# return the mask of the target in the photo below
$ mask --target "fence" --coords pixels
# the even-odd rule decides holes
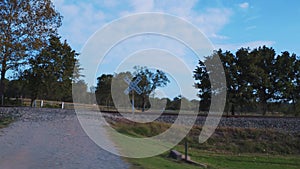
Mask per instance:
[[[115,109],[114,107],[106,106],[102,106],[95,104],[86,104],[78,103],[66,102],[58,101],[40,100],[38,99],[34,101],[32,106],[34,107],[43,108],[53,108],[70,109],[74,109],[74,105],[76,108],[76,109],[93,110],[99,110],[99,109],[103,111],[115,111]],[[5,100],[3,106],[20,106],[31,107],[31,99],[25,98],[8,98],[6,99]]]
[[[70,109],[74,109],[74,106],[76,109],[87,110],[99,111],[116,112],[124,112],[131,113],[133,109],[129,106],[130,107],[118,107],[118,111],[115,107],[93,104],[89,104],[77,103],[67,102],[57,101],[41,100],[38,99],[34,101],[32,106],[34,107],[41,108],[53,108]],[[31,99],[25,98],[6,98],[3,105],[6,106],[20,106],[31,107]],[[179,110],[168,110],[162,109],[164,110],[153,110],[152,114],[153,113],[161,113],[161,112],[173,114],[178,114]],[[185,114],[193,114],[196,112],[187,110],[182,110],[181,112]],[[141,109],[136,108],[135,111],[137,113],[141,113],[143,109]]]

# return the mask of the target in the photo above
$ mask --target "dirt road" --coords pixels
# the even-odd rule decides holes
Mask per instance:
[[[0,168],[3,169],[79,169],[117,169],[128,168],[129,165],[120,158],[102,149],[92,142],[87,135],[83,132],[75,114],[71,112],[62,114],[59,112],[51,112],[41,113],[37,112],[26,113],[17,121],[12,124],[8,127],[0,130]]]

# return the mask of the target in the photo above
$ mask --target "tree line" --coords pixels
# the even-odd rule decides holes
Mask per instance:
[[[126,72],[114,74],[99,75],[97,87],[91,87],[89,93],[87,84],[81,78],[81,69],[77,59],[78,55],[65,40],[61,40],[57,30],[61,26],[63,17],[57,12],[51,0],[5,0],[0,2],[0,99],[12,97],[17,98],[24,97],[33,99],[44,99],[62,101],[72,101],[72,85],[83,93],[83,102],[114,106],[111,91],[111,87],[125,89],[129,86],[123,80],[125,76],[134,81],[138,76],[142,78],[140,85],[143,94],[138,95],[133,92],[129,94],[130,101],[134,95],[135,104],[143,111],[150,107],[150,98],[156,98],[151,95],[156,88],[165,86],[170,82],[165,73],[159,70],[150,70],[145,67],[135,67],[134,73]],[[210,56],[206,56],[204,60],[200,61],[194,71],[195,86],[199,91],[198,95],[200,99],[199,111],[207,111],[211,104],[210,100],[212,95],[218,93],[211,90],[210,74],[207,70],[207,66],[214,66],[213,61],[218,57],[221,61],[225,70],[227,97],[225,111],[234,114],[238,112],[260,112],[264,114],[270,111],[278,111],[286,113],[299,113],[300,107],[300,57],[286,51],[276,55],[274,48],[264,46],[254,49],[244,48],[238,49],[235,53],[219,50]],[[191,101],[183,96],[178,96],[173,99],[165,98],[168,109],[178,109],[182,101],[193,104],[196,100]],[[112,83],[115,79],[121,83]],[[118,84],[122,86],[112,86]]]
[[[129,96],[130,101],[134,100],[134,105],[139,108],[143,111],[151,106],[150,103],[150,94],[154,98],[155,93],[153,92],[159,87],[164,87],[170,82],[168,78],[163,71],[157,69],[155,70],[151,70],[146,67],[134,66],[134,73],[128,72],[124,72],[112,74],[104,74],[97,78],[97,86],[95,91],[97,102],[100,105],[114,106],[121,107],[127,106],[129,105],[125,102]],[[140,78],[138,85],[141,93],[137,93],[134,89],[128,91],[128,96],[123,93],[128,88],[129,84],[123,79],[127,79],[130,81],[134,81],[138,78]],[[115,99],[112,99],[114,95]]]
[[[222,64],[226,78],[226,83],[225,85],[227,93],[226,98],[225,113],[234,115],[237,113],[260,113],[264,115],[268,112],[277,113],[281,113],[299,115],[300,105],[300,57],[285,51],[280,54],[276,54],[275,50],[270,47],[263,46],[251,50],[248,48],[239,48],[235,54],[229,51],[223,51],[220,49],[216,51],[210,56],[206,56],[204,60],[199,62],[193,73],[195,81],[194,87],[200,90],[197,95],[200,97],[199,111],[207,112],[211,105],[211,98],[212,94],[217,94],[217,91],[212,91],[211,86],[210,72],[207,71],[207,66],[216,66],[214,60],[218,57]],[[114,102],[111,95],[111,88],[113,79],[118,79],[124,91],[128,85],[123,80],[125,76],[135,79],[136,75],[145,76],[146,72],[151,72],[146,68],[137,73],[124,72],[117,74],[104,74],[99,77],[96,89],[97,104],[103,105],[114,106]],[[171,110],[179,110],[182,102],[192,107],[198,100],[189,100],[183,96],[179,95],[173,99],[167,98],[157,99],[162,102],[166,99],[166,109]],[[146,93],[135,97],[135,106],[142,109],[151,107],[149,100],[152,90]],[[148,86],[151,82],[148,78],[144,78],[144,82],[140,83],[139,85],[146,88],[152,88]],[[161,87],[165,86],[169,82],[167,77],[160,80],[165,82]],[[150,83],[145,85],[145,82]]]
[[[194,77],[197,82],[195,83],[195,87],[199,89],[198,95],[200,99],[201,110],[205,110],[209,109],[211,96],[214,93],[211,89],[209,77],[210,72],[207,72],[206,65],[210,64],[214,57],[219,57],[223,65],[226,77],[227,97],[225,111],[230,112],[234,115],[236,111],[243,112],[260,112],[265,115],[268,111],[281,111],[285,113],[299,114],[300,106],[300,58],[295,54],[291,54],[287,51],[277,54],[273,48],[263,46],[251,50],[248,48],[241,48],[234,54],[229,51],[223,52],[221,49],[217,51],[211,56],[207,56],[204,61],[200,61],[194,72]]]

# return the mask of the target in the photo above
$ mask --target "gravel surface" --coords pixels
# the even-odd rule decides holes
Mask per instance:
[[[222,117],[218,125],[218,127],[227,127],[246,128],[267,129],[275,130],[277,131],[298,134],[300,134],[300,118],[298,117],[258,117],[226,117]],[[164,115],[157,118],[154,118],[158,115],[152,115],[154,117],[149,117],[150,115],[140,115],[138,116],[140,121],[150,121],[146,119],[156,119],[155,121],[163,122],[168,123],[174,123],[177,118],[177,116]],[[186,116],[182,118],[184,119],[179,123],[186,124],[194,124],[198,125],[203,126],[206,119],[206,117],[204,116],[198,116],[195,123],[190,119],[190,116]],[[113,115],[109,114],[105,114],[106,117],[113,119],[120,118],[120,116]]]
[[[92,142],[82,129],[73,110],[45,109],[14,108],[0,108],[0,117],[12,115],[18,120],[5,128],[0,130],[0,169],[82,169],[117,169],[127,168],[130,166],[119,157],[108,152],[102,149]]]
[[[222,117],[220,122],[218,126],[221,127],[229,127],[246,128],[267,129],[269,129],[283,132],[294,133],[299,133],[300,135],[300,118],[281,118],[283,117],[277,118],[272,118],[270,117],[266,118],[260,117],[262,118],[252,117],[241,117],[237,118],[233,117]],[[172,116],[164,116],[159,118],[158,117],[157,121],[161,121],[169,123],[173,123],[176,119],[176,117]],[[195,124],[201,126],[205,123],[206,117],[202,116],[199,117],[198,117]]]

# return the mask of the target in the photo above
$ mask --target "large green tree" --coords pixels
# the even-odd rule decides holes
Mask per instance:
[[[207,71],[205,64],[201,61],[199,61],[199,63],[193,73],[194,73],[194,78],[196,81],[195,85],[194,83],[195,88],[199,89],[199,93],[197,94],[200,99],[200,105],[199,109],[203,111],[208,111],[210,106],[211,98],[211,85],[208,72]]]
[[[80,75],[73,75],[80,72],[73,70],[80,70],[80,68],[74,68],[79,66],[77,63],[78,61],[76,57],[78,55],[69,45],[66,41],[61,42],[59,37],[52,36],[49,41],[49,46],[43,49],[40,54],[33,58],[29,60],[30,65],[30,69],[24,71],[23,77],[27,82],[28,87],[31,92],[31,99],[34,100],[38,97],[46,99],[64,101],[72,101],[72,83],[77,81],[76,77],[80,77]]]
[[[221,62],[222,62],[226,77],[227,88],[226,107],[227,115],[230,110],[231,112],[231,114],[234,115],[235,113],[236,108],[242,104],[243,104],[243,100],[241,97],[241,86],[239,83],[240,77],[238,73],[237,59],[234,54],[233,54],[229,51],[224,52],[223,53],[221,49],[217,51],[217,56],[220,57]]]
[[[236,59],[236,65],[237,71],[236,69],[237,78],[237,82],[239,90],[239,93],[238,102],[240,106],[244,111],[248,111],[250,109],[246,108],[250,106],[255,106],[255,102],[256,102],[255,98],[253,95],[253,87],[250,82],[252,81],[252,76],[256,74],[252,73],[253,66],[251,65],[253,61],[250,55],[250,49],[248,48],[241,48],[239,49],[238,49],[235,55]]]
[[[194,77],[196,81],[197,82],[193,85],[198,89],[199,89],[198,95],[200,98],[200,110],[204,111],[208,111],[210,107],[211,108],[218,108],[217,106],[213,107],[211,107],[211,102],[212,98],[219,98],[223,99],[225,95],[224,91],[226,92],[225,75],[226,75],[223,68],[222,64],[219,59],[222,58],[218,55],[223,53],[220,49],[219,51],[215,51],[212,55],[208,56],[207,55],[203,61],[200,60],[198,65],[194,71]]]
[[[265,114],[277,105],[282,104],[283,109],[290,109],[292,104],[293,112],[297,112],[297,104],[299,104],[300,68],[299,58],[294,54],[290,55],[288,52],[284,52],[280,55],[276,56],[275,49],[263,46],[251,50],[248,48],[242,48],[236,51],[235,55],[227,51],[222,53],[222,50],[216,51],[216,55],[206,57],[204,62],[199,61],[199,63],[194,72],[194,77],[196,81],[195,87],[199,89],[200,106],[202,102],[202,110],[206,110],[209,106],[211,97],[214,93],[211,89],[211,82],[209,76],[212,71],[207,71],[207,66],[213,65],[211,61],[214,57],[220,57],[222,63],[226,74],[227,102],[227,110],[231,110],[233,115],[238,106],[240,111],[259,111]]]
[[[47,43],[47,42],[51,35],[56,35],[57,29],[61,24],[61,17],[59,13],[55,10],[51,0],[1,0],[0,3],[0,71],[1,75],[0,82],[0,95],[3,95],[5,87],[4,82],[6,75],[7,70],[17,70],[21,67],[28,63],[28,58],[29,58],[39,53]]]
[[[260,104],[261,109],[263,114],[267,114],[266,113],[268,109],[268,103],[272,101],[273,101],[275,92],[276,92],[275,86],[276,74],[274,70],[276,70],[275,67],[275,62],[276,62],[275,58],[276,54],[274,49],[264,46],[256,49],[252,50],[250,54],[251,60],[250,64],[249,62],[250,69],[249,71],[251,79],[248,83],[253,87],[252,93],[253,93],[256,99]]]
[[[112,106],[111,105],[113,104],[111,92],[111,88],[113,75],[109,74],[102,74],[101,76],[97,78],[97,84],[95,94],[96,94],[96,98],[98,105]]]
[[[128,84],[124,80],[126,77],[134,81],[139,76],[142,80],[137,84],[141,88],[142,94],[138,95],[133,91],[130,92],[130,96],[131,100],[134,94],[135,105],[142,108],[143,112],[147,104],[149,104],[149,97],[152,92],[157,88],[166,86],[169,81],[165,73],[159,70],[152,71],[145,67],[141,67],[135,66],[134,68],[135,70],[133,74],[129,72],[123,72],[117,73],[113,75],[109,74],[103,74],[97,78],[98,82],[97,81],[96,93],[97,103],[100,105],[104,105],[113,106],[114,104],[118,104],[114,106],[120,107],[127,106],[125,101],[128,96],[124,95],[124,91],[128,88]],[[114,98],[117,98],[114,103],[113,100],[112,92],[114,92]],[[121,101],[124,100],[124,102]]]
[[[299,98],[300,73],[300,69],[299,60],[297,60],[297,58],[295,54],[290,55],[290,53],[286,51],[281,53],[283,54],[277,56],[276,61],[276,81],[275,83],[276,87],[276,91],[275,96],[277,101],[278,99],[280,102],[287,103],[292,102],[293,107],[293,111],[296,111],[296,103]]]
[[[133,81],[138,77],[140,77],[142,79],[138,84],[138,85],[141,89],[142,93],[138,96],[141,97],[141,101],[142,111],[144,111],[146,106],[146,104],[149,100],[149,97],[152,92],[159,87],[164,87],[170,82],[168,78],[164,72],[160,70],[157,69],[157,70],[152,71],[146,67],[135,66],[134,68],[135,70],[133,74],[134,78],[133,77]]]

